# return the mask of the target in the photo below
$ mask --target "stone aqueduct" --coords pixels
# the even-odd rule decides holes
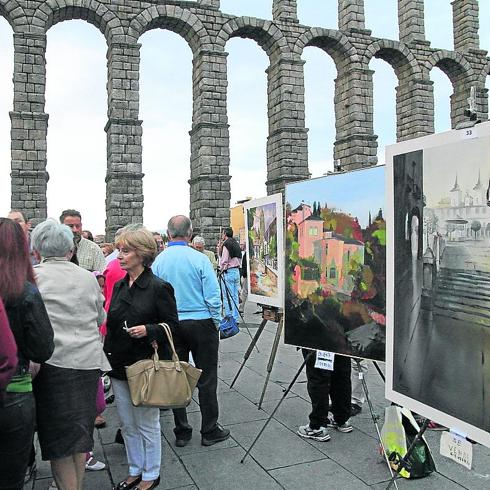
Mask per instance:
[[[463,119],[470,86],[476,86],[477,107],[481,115],[488,114],[488,99],[485,81],[490,71],[490,59],[479,49],[477,0],[456,0],[452,2],[453,13],[454,51],[433,48],[424,36],[424,0],[398,0],[399,40],[375,38],[365,26],[364,0],[338,0],[338,30],[301,25],[297,19],[297,0],[272,0],[273,20],[234,16],[221,12],[219,0],[177,1],[173,0],[0,0],[0,13],[12,26],[14,45],[14,100],[11,114],[12,208],[25,210],[31,216],[46,217],[47,204],[46,140],[49,116],[45,111],[45,67],[46,33],[56,23],[71,19],[84,19],[98,28],[107,40],[108,96],[106,199],[106,231],[110,236],[120,225],[143,220],[142,122],[139,118],[139,86],[140,36],[147,30],[158,28],[172,30],[186,40],[193,52],[193,113],[190,133],[191,147],[191,216],[197,229],[205,229],[208,238],[216,236],[218,229],[229,222],[230,194],[226,43],[232,36],[254,39],[268,56],[270,63],[267,70],[268,90],[267,191],[272,193],[282,190],[287,182],[308,178],[307,133],[305,126],[303,62],[301,56],[305,46],[316,46],[330,55],[336,66],[335,97],[336,136],[333,155],[346,169],[376,164],[377,141],[373,131],[372,73],[368,64],[373,57],[381,58],[392,66],[398,79],[396,92],[397,138],[403,140],[432,133],[434,129],[433,86],[429,74],[434,65],[444,71],[452,83],[451,116],[453,126]]]

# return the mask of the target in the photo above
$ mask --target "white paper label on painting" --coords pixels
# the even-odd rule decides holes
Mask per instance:
[[[464,466],[470,470],[472,466],[472,452],[473,448],[471,443],[461,436],[451,432],[444,432],[441,434],[440,449],[440,454]]]
[[[468,128],[462,129],[460,130],[462,139],[466,139],[477,138],[478,136],[478,134],[476,128],[472,127],[474,128]]]
[[[325,370],[333,371],[334,360],[335,354],[331,352],[317,350],[315,366],[313,367]]]

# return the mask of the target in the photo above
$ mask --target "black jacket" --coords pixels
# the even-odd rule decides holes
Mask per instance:
[[[169,358],[169,352],[167,338],[163,329],[158,323],[163,322],[170,326],[175,340],[178,324],[178,318],[173,286],[155,276],[149,268],[145,268],[143,272],[129,288],[129,275],[115,284],[107,320],[107,334],[104,344],[104,349],[113,370],[108,374],[118,379],[127,379],[124,367],[133,364],[139,360],[150,358],[154,350],[151,346],[152,341],[156,340],[159,347],[158,351],[161,359]],[[146,325],[147,336],[139,339],[134,339],[123,329],[125,320],[128,327]]]
[[[240,258],[240,260],[242,255],[241,253],[241,249],[239,244],[234,238],[230,237],[229,237],[224,241],[223,246],[227,248],[230,258]]]
[[[16,374],[25,374],[28,370],[30,360],[39,363],[47,361],[51,356],[54,350],[54,333],[42,298],[36,286],[28,282],[26,282],[22,295],[18,298],[5,303],[5,307],[11,330],[12,330],[17,345],[19,362]]]

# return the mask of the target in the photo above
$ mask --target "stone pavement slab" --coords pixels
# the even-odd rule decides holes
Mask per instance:
[[[354,475],[345,471],[343,468],[333,461],[328,459],[323,459],[319,461],[289,466],[284,468],[276,469],[269,472],[286,490],[308,489],[315,490],[323,490],[327,488],[338,488],[344,490],[356,490],[369,489],[370,487],[366,485],[358,478]]]
[[[202,446],[201,443],[200,427],[201,421],[201,417],[199,412],[195,412],[188,414],[188,422],[193,428],[192,440],[184,447],[175,447],[175,436],[173,432],[174,425],[173,422],[173,417],[170,415],[166,415],[162,420],[161,426],[165,438],[168,443],[170,448],[179,456],[192,453],[206,453],[225,447],[225,448],[237,446],[237,443],[232,437],[222,443],[211,446]]]
[[[299,436],[276,420],[272,420],[269,424],[252,450],[250,454],[263,468],[268,469],[278,468],[300,463],[317,461],[325,457],[323,454]],[[248,448],[263,426],[262,422],[257,421],[243,424],[232,427],[234,437],[242,447]]]
[[[435,473],[426,478],[413,480],[401,479],[397,479],[397,484],[400,489],[409,490],[460,490],[465,488],[442,475],[438,473]],[[378,490],[384,490],[388,487],[389,480],[369,487]],[[482,490],[486,487],[474,487],[473,488]],[[391,490],[393,490],[395,486],[391,485]]]
[[[222,448],[208,454],[204,464],[202,455],[196,454],[187,455],[182,457],[183,462],[194,479],[199,489],[206,490],[221,490],[232,489],[237,490],[241,489],[246,490],[270,490],[279,489],[282,487],[264,469],[251,458],[247,458],[243,464],[239,462],[245,453],[241,447],[228,448],[230,449]]]

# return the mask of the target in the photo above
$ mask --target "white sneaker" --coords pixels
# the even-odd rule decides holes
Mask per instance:
[[[330,440],[331,436],[328,433],[326,427],[321,427],[318,429],[311,429],[309,425],[300,426],[297,432],[301,437],[306,438],[312,439],[323,442]]]
[[[349,433],[353,431],[353,429],[348,420],[341,425],[338,424],[333,418],[329,418],[328,427],[333,428],[343,433]]]
[[[103,463],[97,460],[92,456],[91,456],[85,465],[86,470],[95,471],[99,471],[105,469],[106,465]]]

